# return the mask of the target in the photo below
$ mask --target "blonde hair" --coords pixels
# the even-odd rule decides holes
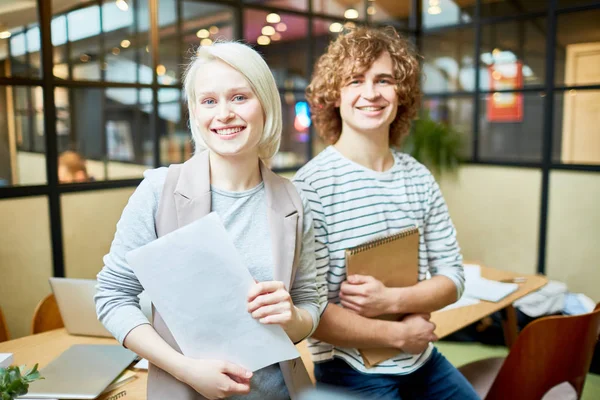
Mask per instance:
[[[241,73],[245,78],[258,98],[263,109],[265,119],[264,126],[259,146],[259,158],[266,160],[272,158],[277,152],[280,146],[282,127],[282,116],[280,96],[273,76],[268,66],[259,53],[247,45],[236,42],[218,42],[208,46],[203,46],[198,49],[195,55],[187,66],[184,75],[184,82],[185,94],[188,105],[189,115],[189,124],[196,149],[205,149],[206,146],[195,123],[196,94],[195,87],[196,73],[202,65],[214,60],[223,61]]]

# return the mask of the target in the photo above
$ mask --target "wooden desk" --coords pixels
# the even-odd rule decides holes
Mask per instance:
[[[21,365],[25,364],[31,368],[37,361],[41,369],[73,344],[118,344],[116,340],[107,338],[98,338],[69,335],[64,328],[35,335],[28,336],[5,342],[0,343],[0,353],[13,353],[14,357],[13,365]],[[110,392],[99,397],[98,400],[106,400],[111,396],[125,390],[127,396],[120,397],[119,400],[141,400],[146,399],[146,391],[147,371],[135,370],[137,373],[137,379]]]
[[[491,268],[482,267],[481,272],[483,277],[495,280],[511,279],[517,277],[526,277],[527,281],[521,284],[518,290],[498,303],[487,302],[483,301],[479,304],[433,313],[431,320],[437,324],[436,334],[442,338],[493,313],[504,309],[506,314],[505,335],[508,346],[512,344],[517,335],[516,317],[512,303],[516,300],[538,289],[547,283],[547,279],[543,276],[533,275],[523,275]],[[14,365],[26,364],[30,367],[37,362],[42,368],[73,344],[118,344],[114,339],[70,336],[64,328],[0,343],[0,352],[14,353]],[[107,400],[110,396],[125,390],[127,395],[119,398],[123,400],[142,400],[146,398],[146,390],[147,372],[137,370],[137,379],[107,394],[101,396],[98,400]],[[297,346],[310,373],[314,369],[304,341]]]
[[[512,279],[518,277],[522,277],[527,278],[525,282],[519,284],[519,289],[498,303],[482,301],[478,304],[442,311],[432,313],[431,319],[437,326],[435,333],[440,339],[486,317],[497,311],[503,310],[504,323],[503,325],[506,344],[509,348],[514,342],[518,334],[517,328],[516,313],[511,303],[538,289],[545,285],[548,281],[546,277],[539,275],[525,275],[481,266],[481,273],[482,277],[493,280],[501,280]]]

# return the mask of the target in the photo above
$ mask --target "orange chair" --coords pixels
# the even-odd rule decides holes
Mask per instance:
[[[31,327],[31,334],[36,334],[64,327],[64,325],[54,294],[49,294],[38,304],[34,312]]]
[[[10,340],[8,329],[4,315],[1,308],[0,309],[0,342],[2,342]]]
[[[600,330],[600,303],[592,313],[575,316],[550,316],[533,321],[523,329],[506,358],[490,358],[473,362],[459,368],[460,372],[469,380],[482,399],[488,400],[505,399],[577,399],[581,397],[584,385]]]

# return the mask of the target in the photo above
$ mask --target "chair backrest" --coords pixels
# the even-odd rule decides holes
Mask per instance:
[[[518,337],[511,349],[487,395],[485,400],[506,399],[541,399],[545,393],[557,385],[567,381],[571,384],[580,398],[593,355],[594,348],[599,336],[600,326],[600,306],[590,313],[576,316],[553,316],[539,319],[527,325]]]
[[[35,334],[45,332],[47,331],[64,327],[64,324],[55,298],[54,294],[50,294],[43,299],[42,299],[35,309],[31,326],[31,334]]]
[[[1,308],[0,309],[0,342],[8,341],[10,339],[8,329],[8,327],[5,320],[4,315]]]

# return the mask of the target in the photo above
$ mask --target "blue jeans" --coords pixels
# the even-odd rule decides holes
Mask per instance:
[[[434,349],[428,361],[420,368],[414,372],[407,375],[367,374],[362,373],[354,369],[344,361],[336,358],[330,361],[315,364],[315,375],[317,382],[317,388],[321,384],[341,386],[365,399],[397,400],[430,399],[475,400],[480,398],[471,385],[457,369],[449,363],[443,355]]]

